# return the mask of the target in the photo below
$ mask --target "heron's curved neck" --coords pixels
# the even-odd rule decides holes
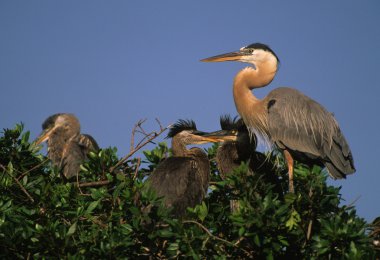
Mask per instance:
[[[268,136],[267,129],[267,124],[266,105],[262,104],[263,101],[254,96],[251,89],[263,87],[269,84],[273,79],[277,70],[277,64],[270,61],[264,62],[257,65],[255,69],[251,67],[246,67],[237,74],[234,81],[233,92],[234,99],[237,110],[245,122],[251,132],[253,130],[264,136]]]
[[[190,152],[187,148],[185,144],[180,138],[176,138],[176,136],[175,135],[172,139],[172,151],[174,156],[185,157],[191,156]]]
[[[255,88],[263,87],[269,84],[274,78],[277,71],[277,63],[271,59],[257,64],[255,69],[251,67],[247,67],[241,70],[236,76],[234,82],[233,92],[235,104],[240,115],[241,114],[245,114],[247,109],[252,112],[252,108],[260,102],[260,100],[254,96],[251,90]]]
[[[179,140],[175,137],[173,137],[172,142],[172,148],[173,156],[180,157],[195,157],[203,153],[202,149],[195,147],[194,147],[190,149],[187,148],[185,143],[179,139]]]

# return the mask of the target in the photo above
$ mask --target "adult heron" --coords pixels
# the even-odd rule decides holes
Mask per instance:
[[[252,65],[239,71],[235,77],[233,85],[233,95],[236,108],[250,131],[269,143],[277,145],[283,152],[287,163],[289,175],[289,191],[294,193],[293,176],[293,169],[294,159],[304,162],[325,166],[330,176],[335,179],[345,178],[347,174],[355,173],[355,169],[351,151],[343,135],[337,122],[331,113],[318,103],[295,89],[283,87],[272,90],[266,97],[261,100],[254,96],[251,90],[263,87],[269,84],[275,76],[278,68],[279,60],[277,56],[269,46],[261,43],[254,43],[242,48],[238,51],[228,53],[204,59],[201,61],[208,62],[237,61],[248,63]]]
[[[205,132],[197,131],[195,122],[191,120],[180,120],[171,127],[167,137],[172,139],[171,145],[173,156],[165,159],[159,163],[147,180],[147,185],[156,192],[158,196],[163,197],[165,205],[173,208],[173,214],[177,216],[183,216],[186,212],[187,207],[193,207],[201,202],[204,198],[207,192],[209,181],[210,168],[208,156],[201,148],[195,147],[187,149],[186,145],[200,144],[223,141],[218,138],[214,138],[204,137]]]
[[[87,158],[87,154],[91,151],[95,151],[99,150],[98,145],[93,137],[87,134],[80,134],[80,124],[78,119],[72,114],[63,113],[59,113],[48,117],[42,125],[43,131],[36,141],[37,145],[47,141],[48,147],[48,157],[51,161],[53,165],[58,167],[61,171],[64,177],[68,179],[78,174],[80,168],[80,164]]]

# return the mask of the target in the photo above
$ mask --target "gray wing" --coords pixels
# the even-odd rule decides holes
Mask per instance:
[[[84,154],[86,155],[91,151],[98,151],[99,149],[99,147],[96,141],[91,135],[85,134],[81,134],[79,137],[79,144],[82,148]]]
[[[87,154],[91,151],[95,151],[99,150],[98,144],[92,136],[85,134],[80,134],[79,139],[73,140],[66,144],[64,150],[62,157],[61,166],[64,176],[68,179],[77,175],[80,169],[80,166],[83,161],[87,159]]]
[[[70,142],[66,144],[64,151],[62,155],[61,167],[63,175],[68,179],[77,175],[80,169],[80,166],[83,161],[86,157],[81,146],[75,141],[70,141]]]
[[[186,207],[194,207],[195,205],[200,203],[204,195],[203,187],[195,166],[195,162],[192,158],[178,157],[170,157],[161,162],[149,177],[146,184],[155,191],[157,195],[164,198],[165,204],[169,207],[173,207],[173,212],[177,215],[183,215],[186,211]]]
[[[352,155],[349,147],[333,115],[330,113],[318,103],[294,89],[288,88],[278,88],[269,93],[267,97],[268,119],[268,126],[272,141],[282,149],[287,149],[296,154],[302,154],[312,160],[320,160],[327,168],[330,174],[334,178],[345,178],[345,175],[355,172]]]

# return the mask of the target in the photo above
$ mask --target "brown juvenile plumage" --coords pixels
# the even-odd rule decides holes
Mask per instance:
[[[99,149],[98,145],[93,137],[87,134],[80,134],[80,124],[77,118],[72,114],[58,113],[60,114],[55,114],[47,118],[42,125],[43,131],[36,142],[38,144],[47,141],[48,147],[48,157],[51,161],[53,165],[59,168],[65,178],[69,179],[77,175],[79,171],[81,163],[87,158],[87,154],[91,151],[96,151]]]
[[[186,212],[186,207],[193,207],[201,202],[204,198],[207,192],[209,181],[210,168],[207,154],[201,149],[196,147],[189,149],[186,148],[187,145],[196,144],[201,144],[209,142],[216,142],[219,140],[202,137],[204,133],[196,130],[196,124],[192,121],[179,120],[176,124],[173,125],[169,132],[168,137],[172,139],[172,148],[173,156],[166,159],[161,162],[149,177],[147,181],[147,185],[154,190],[159,197],[163,197],[165,205],[172,208],[175,216],[183,216]]]

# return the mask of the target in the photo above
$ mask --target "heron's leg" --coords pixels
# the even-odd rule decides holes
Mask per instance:
[[[293,168],[294,162],[294,161],[292,157],[288,151],[286,150],[284,150],[284,155],[287,162],[288,167],[289,181],[289,191],[290,193],[294,193],[293,173],[294,167]]]

